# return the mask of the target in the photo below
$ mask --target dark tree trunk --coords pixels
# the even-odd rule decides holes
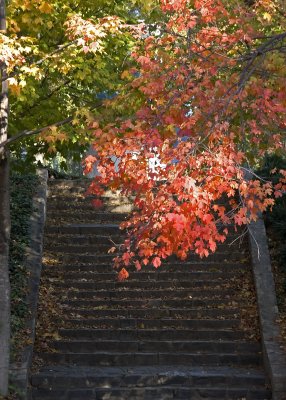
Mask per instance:
[[[8,383],[10,344],[10,289],[8,261],[9,255],[10,223],[9,187],[9,166],[8,155],[5,149],[0,149],[0,395],[5,396],[8,392]],[[1,64],[0,69],[1,86],[0,105],[0,143],[7,141],[8,123],[8,82],[6,78],[6,66]],[[0,0],[0,30],[6,32],[5,0]]]

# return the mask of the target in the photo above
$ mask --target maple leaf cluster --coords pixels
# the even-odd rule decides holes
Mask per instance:
[[[102,40],[104,38],[109,34],[119,33],[122,27],[122,23],[120,19],[116,16],[109,16],[99,19],[98,22],[83,19],[80,15],[74,15],[68,19],[66,23],[66,32],[70,40],[75,40],[78,46],[82,47],[84,53],[93,52],[102,52],[104,48],[104,44]]]
[[[285,25],[280,16],[279,2],[259,1],[251,8],[245,2],[208,1],[162,0],[161,6],[166,22],[161,24],[154,34],[150,33],[132,54],[138,65],[122,76],[127,78],[126,89],[113,100],[107,102],[107,107],[120,110],[127,104],[134,104],[134,114],[128,117],[119,114],[114,123],[106,124],[104,118],[98,119],[94,133],[94,147],[97,153],[95,160],[100,176],[96,177],[90,190],[99,195],[107,187],[120,190],[123,195],[135,195],[133,215],[121,227],[127,230],[128,236],[123,253],[115,258],[115,266],[135,264],[138,271],[143,266],[151,263],[156,268],[160,266],[162,260],[173,254],[184,260],[191,251],[203,257],[216,250],[218,243],[225,240],[230,226],[238,227],[256,220],[260,213],[273,206],[275,197],[280,196],[285,189],[285,171],[281,171],[282,181],[275,187],[252,172],[258,166],[266,153],[281,153],[285,151],[286,105],[286,80],[280,80],[286,75],[285,62],[285,33],[277,32],[277,21]],[[150,168],[150,160],[159,155],[160,161],[156,170]]]

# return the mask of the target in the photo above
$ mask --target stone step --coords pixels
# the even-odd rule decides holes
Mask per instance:
[[[60,279],[56,280],[52,277],[49,281],[54,283],[54,287],[60,287],[73,289],[90,290],[96,290],[100,291],[105,290],[116,290],[121,291],[126,289],[143,290],[166,289],[166,290],[195,289],[226,289],[233,285],[233,281],[211,280],[184,280],[180,281],[166,280],[167,281],[159,280],[158,281],[132,280],[128,279],[122,282],[116,281],[115,279],[112,281],[91,281],[83,277],[74,280],[70,279],[66,279],[64,276]]]
[[[127,318],[181,318],[179,319],[186,318],[196,319],[201,318],[203,319],[208,318],[222,318],[226,319],[231,318],[239,318],[240,314],[239,308],[219,309],[221,308],[209,309],[192,308],[184,309],[179,308],[173,309],[168,308],[158,309],[157,307],[145,309],[144,308],[114,309],[110,308],[100,309],[90,307],[90,305],[85,308],[76,308],[80,306],[74,302],[70,305],[65,304],[65,315],[72,313],[78,317],[98,318],[106,317]]]
[[[79,179],[79,180],[76,179],[71,181],[65,180],[50,180],[48,185],[49,191],[49,199],[52,198],[71,197],[84,196],[88,195],[89,197],[94,196],[91,194],[87,194],[87,190],[92,182],[93,181],[89,179],[83,180]],[[108,189],[103,192],[105,193],[101,196],[105,199],[118,199],[127,201],[131,202],[133,197],[120,196],[119,191],[112,191]]]
[[[196,330],[192,329],[164,329],[160,330],[152,329],[142,329],[138,330],[134,329],[103,329],[81,328],[59,328],[59,335],[63,338],[81,340],[92,340],[96,341],[101,340],[116,340],[121,341],[144,340],[170,340],[175,341],[186,340],[223,340],[227,341],[232,340],[243,340],[246,336],[245,332],[238,330],[206,330],[200,329]]]
[[[122,236],[122,232],[119,228],[117,234],[112,235],[104,235],[97,231],[97,230],[92,233],[87,234],[71,233],[46,233],[44,238],[53,239],[57,242],[65,243],[88,244],[93,244],[104,243],[111,238],[117,243],[121,243],[120,242],[124,236]],[[248,246],[247,235],[242,237],[238,234],[229,234],[224,243],[218,243],[218,246],[220,246],[228,244],[231,249],[231,245],[235,240],[235,246],[240,247]],[[76,224],[81,226],[87,224]],[[70,224],[63,224],[68,226],[72,224]]]
[[[85,307],[91,309],[104,311],[115,307],[120,313],[120,310],[132,310],[138,308],[152,312],[153,309],[158,310],[171,310],[175,308],[181,310],[182,313],[186,309],[187,311],[192,310],[195,306],[199,311],[202,309],[221,309],[222,311],[230,309],[233,307],[247,307],[247,301],[234,297],[231,298],[213,299],[197,299],[189,298],[185,300],[183,299],[162,299],[158,298],[150,299],[126,299],[122,300],[118,299],[106,301],[105,299],[93,300],[86,299],[66,300],[62,301],[62,305],[70,307]]]
[[[45,246],[47,250],[58,252],[71,253],[83,254],[88,253],[108,253],[112,246],[118,249],[122,248],[123,238],[117,238],[118,240],[113,239],[115,238],[107,237],[101,238],[101,243],[97,242],[93,243],[88,243],[88,238],[86,239],[82,234],[81,237],[72,240],[67,237],[65,241],[61,240],[60,242],[58,237],[54,237],[52,241],[51,239],[45,241]],[[246,244],[240,247],[232,245],[226,244],[219,244],[216,251],[220,253],[224,252],[225,253],[231,251],[239,251],[247,255],[247,248]]]
[[[70,188],[74,188],[76,189],[81,188],[86,189],[92,183],[92,179],[87,178],[83,177],[79,177],[81,178],[71,179],[49,179],[48,183],[49,189],[50,187],[53,191],[56,189]]]
[[[172,386],[166,386],[158,388],[145,386],[144,388],[136,388],[132,389],[119,387],[115,387],[102,389],[76,389],[72,390],[66,389],[59,390],[40,389],[38,390],[34,389],[32,393],[32,400],[53,400],[57,399],[74,400],[122,400],[152,400],[156,399],[173,400],[173,399],[190,400],[206,399],[233,400],[243,399],[250,400],[264,400],[271,399],[271,391],[263,388],[258,388],[236,387],[226,388],[214,387],[210,388],[200,387],[185,387],[175,388]]]
[[[45,228],[45,233],[49,234],[53,233],[54,234],[74,234],[78,235],[95,234],[106,236],[107,235],[114,235],[112,234],[118,235],[120,232],[119,225],[114,223],[104,224],[93,223],[87,224],[80,224],[75,223],[73,224],[69,224],[60,226],[54,225],[47,225]],[[122,233],[123,235],[123,230]]]
[[[202,330],[232,330],[239,329],[241,323],[239,319],[181,319],[163,318],[159,319],[145,318],[124,318],[120,319],[114,318],[94,318],[78,319],[76,315],[66,315],[59,320],[59,323],[73,327],[90,327],[102,329],[136,329],[141,330],[155,329],[159,330],[166,329],[179,329]]]
[[[163,367],[155,367],[157,366],[125,368],[121,367],[89,367],[89,368],[74,366],[63,367],[63,366],[52,367],[52,366],[42,368],[40,372],[32,376],[31,382],[33,386],[48,389],[52,387],[61,389],[93,388],[97,388],[126,387],[130,388],[146,386],[149,387],[159,387],[171,385],[175,387],[188,386],[194,387],[203,385],[206,387],[223,387],[227,385],[230,387],[246,387],[254,389],[265,387],[266,378],[264,372],[259,369],[248,369],[229,367],[210,367],[202,366],[194,367],[174,366],[170,365]]]
[[[88,353],[93,354],[99,352],[126,352],[135,353],[139,352],[146,353],[154,352],[165,353],[174,353],[178,352],[189,353],[235,353],[239,354],[246,353],[260,353],[261,351],[260,345],[256,342],[245,342],[223,341],[170,341],[116,341],[100,341],[96,342],[92,341],[83,341],[79,340],[73,341],[68,341],[58,340],[50,343],[50,346],[60,353]]]
[[[65,234],[94,234],[98,233],[104,235],[108,235],[113,234],[118,235],[120,231],[119,229],[119,225],[114,223],[99,224],[95,223],[71,223],[66,225],[60,226],[55,225],[53,226],[47,226],[45,232],[48,234],[54,233]],[[242,234],[243,230],[234,231],[232,227],[229,227],[229,234],[234,236]],[[226,228],[223,225],[222,228]],[[100,231],[98,230],[100,227]]]
[[[93,210],[91,209],[87,210],[83,208],[76,211],[67,209],[63,209],[59,211],[55,209],[54,211],[49,210],[47,214],[47,224],[52,223],[52,221],[59,221],[57,222],[66,221],[70,222],[74,219],[80,219],[85,220],[88,222],[93,222],[100,221],[104,222],[106,221],[113,222],[111,221],[119,222],[123,221],[127,218],[128,214],[126,213],[118,213],[106,212],[100,211],[94,208]]]
[[[195,271],[177,272],[179,271],[169,272],[161,271],[161,269],[157,270],[154,267],[152,272],[147,272],[141,271],[135,272],[131,272],[128,281],[137,281],[144,282],[142,281],[155,282],[159,280],[164,281],[171,281],[175,283],[178,283],[184,280],[187,281],[195,281],[204,280],[208,281],[212,279],[215,281],[230,281],[238,278],[238,275],[233,272],[209,272]],[[66,279],[67,276],[71,280],[75,280],[86,279],[87,281],[106,282],[114,282],[117,276],[116,271],[108,272],[93,272],[85,269],[71,270],[61,267],[61,271],[59,276],[59,270],[56,270],[49,272],[48,276],[53,277],[62,276],[62,279]],[[240,276],[244,276],[242,272]]]
[[[74,198],[71,196],[49,197],[48,206],[48,213],[59,213],[67,211],[72,212],[76,214],[80,214],[82,212],[94,211],[116,213],[131,213],[134,209],[133,204],[127,200],[122,200],[114,198],[100,198],[103,202],[103,206],[97,208],[93,206],[92,201],[95,198],[91,196],[86,196],[82,195]]]
[[[159,298],[166,299],[180,299],[184,300],[191,299],[231,299],[232,296],[236,297],[234,291],[230,289],[223,289],[223,290],[219,288],[211,290],[212,289],[204,290],[199,288],[198,290],[184,289],[179,289],[172,291],[166,291],[165,289],[149,290],[122,290],[120,291],[117,289],[113,291],[112,290],[92,291],[70,290],[65,293],[69,299],[108,299],[106,300],[119,299],[155,299]],[[62,297],[59,292],[59,298]]]
[[[137,366],[170,365],[189,365],[196,366],[201,365],[214,366],[218,365],[223,366],[231,365],[232,366],[259,366],[262,362],[262,355],[250,353],[211,353],[207,353],[202,354],[198,352],[180,353],[174,352],[162,353],[158,352],[142,353],[138,352],[134,353],[124,352],[102,352],[104,351],[93,354],[87,353],[40,353],[39,357],[43,359],[45,363],[64,365],[70,364],[82,366]]]
[[[90,179],[85,177],[71,180],[61,179],[50,179],[48,183],[49,191],[49,196],[59,195],[67,193],[68,195],[72,194],[85,193],[90,186],[94,179]],[[119,194],[119,191],[112,191],[108,189],[104,193],[104,197],[109,197],[118,198]]]
[[[68,196],[63,196],[59,197],[49,198],[48,203],[48,212],[54,213],[60,215],[61,212],[69,211],[74,213],[74,215],[80,215],[81,211],[86,212],[91,211],[92,213],[96,211],[102,212],[119,213],[124,213],[128,214],[134,211],[134,207],[132,203],[127,200],[120,200],[113,198],[103,198],[103,207],[96,208],[91,204],[95,197],[89,196],[85,197],[82,195],[76,197]]]
[[[170,273],[182,273],[182,274],[195,272],[204,273],[229,273],[240,274],[247,273],[247,271],[252,271],[248,261],[243,263],[225,262],[221,263],[201,261],[202,262],[172,262],[165,262],[157,269],[151,265],[144,266],[138,274],[146,272],[161,274],[165,272]],[[115,273],[112,264],[103,263],[91,264],[73,264],[69,263],[60,265],[60,270],[69,273],[72,271],[99,273]],[[132,274],[137,272],[134,267],[130,266],[128,269]],[[42,268],[46,268],[44,264]]]
[[[116,235],[101,235],[100,232],[96,234],[89,235],[77,234],[65,234],[51,233],[45,235],[45,244],[49,245],[58,244],[60,243],[62,245],[67,244],[72,245],[70,244],[83,245],[111,245],[113,242],[117,244],[121,244],[124,240],[124,236],[120,233]]]
[[[58,260],[67,263],[73,263],[80,262],[81,264],[86,263],[112,263],[114,258],[114,254],[101,254],[103,253],[97,254],[81,254],[65,252],[60,252],[54,251],[53,254]],[[239,262],[243,259],[248,257],[248,255],[241,252],[231,251],[233,252],[217,252],[208,256],[206,263],[211,262]],[[197,262],[201,260],[199,256],[194,254],[190,254],[185,262]]]

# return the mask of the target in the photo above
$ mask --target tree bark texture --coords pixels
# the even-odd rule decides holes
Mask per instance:
[[[10,228],[9,182],[9,164],[8,155],[5,148],[0,149],[0,395],[4,396],[8,394],[9,359],[10,351],[10,292],[9,269],[9,250]],[[6,67],[4,63],[0,67],[0,73],[2,82],[0,100],[0,143],[5,142],[8,137],[8,85]],[[5,0],[0,0],[0,30],[4,33],[6,30]]]

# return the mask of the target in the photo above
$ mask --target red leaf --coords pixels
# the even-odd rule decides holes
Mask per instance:
[[[124,268],[122,268],[120,272],[118,274],[118,279],[119,281],[123,281],[127,279],[129,276],[129,275],[128,271]]]
[[[92,201],[92,205],[96,208],[101,208],[103,205],[103,201],[99,199],[93,199]]]
[[[152,262],[155,268],[156,268],[160,267],[161,263],[161,259],[159,257],[155,257]]]

